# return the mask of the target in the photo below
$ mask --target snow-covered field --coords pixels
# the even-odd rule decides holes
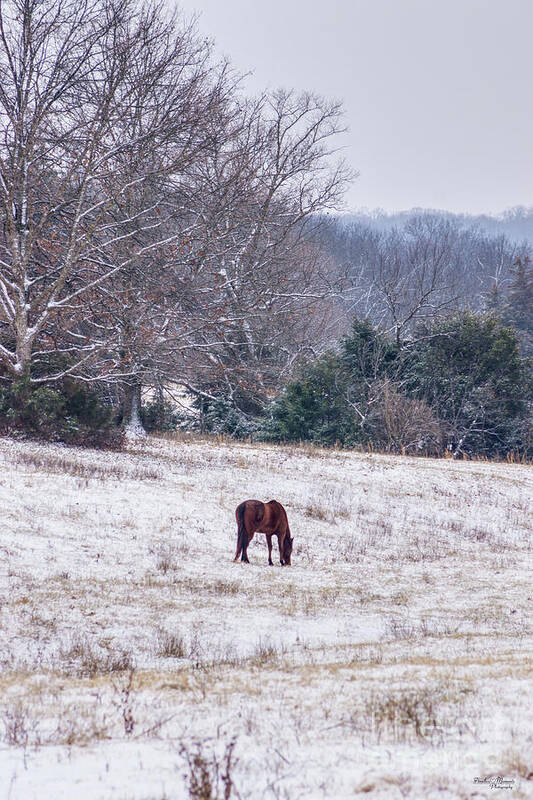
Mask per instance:
[[[160,800],[225,798],[434,798],[533,797],[533,599],[532,468],[520,465],[443,461],[151,437],[119,455],[0,440],[0,565],[0,800]],[[268,567],[264,537],[258,534],[249,548],[250,566],[232,563],[236,541],[235,506],[248,497],[284,503],[295,539],[292,567]],[[497,777],[511,781],[512,792],[496,782]]]

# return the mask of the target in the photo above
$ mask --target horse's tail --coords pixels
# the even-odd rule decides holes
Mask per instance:
[[[237,548],[237,552],[236,559],[239,554],[243,552],[247,543],[247,533],[244,521],[245,503],[241,503],[236,509],[236,513],[238,528]]]
[[[286,535],[284,539],[284,561],[290,565],[293,546],[293,540],[287,518]]]

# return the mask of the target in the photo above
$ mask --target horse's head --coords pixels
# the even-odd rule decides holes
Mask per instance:
[[[293,539],[288,532],[284,539],[283,554],[283,560],[285,565],[291,565],[291,557],[293,546]]]

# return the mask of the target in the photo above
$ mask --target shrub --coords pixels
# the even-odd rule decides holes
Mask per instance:
[[[70,380],[51,386],[31,383],[28,378],[22,378],[0,386],[0,430],[4,433],[18,433],[43,439],[90,447],[119,449],[123,442],[123,434],[113,425],[111,409],[103,407],[96,394]]]
[[[180,415],[173,405],[168,401],[159,397],[141,406],[141,417],[143,425],[146,431],[150,432],[157,431],[171,431],[175,430],[180,420]]]
[[[245,412],[236,405],[227,397],[221,396],[213,400],[207,400],[202,403],[202,414],[200,422],[204,430],[208,432],[227,435],[237,439],[255,439],[260,428],[261,418]]]
[[[320,445],[331,446],[338,442],[346,446],[352,446],[359,438],[355,417],[347,398],[347,387],[348,381],[340,360],[334,353],[328,353],[316,361],[303,367],[298,378],[289,383],[271,407],[271,419],[263,426],[263,435],[266,440],[275,441],[292,441],[305,440]]]
[[[373,445],[390,452],[423,452],[429,454],[438,454],[442,448],[440,426],[432,410],[423,399],[411,398],[400,393],[393,383],[384,380],[375,392],[379,399],[376,403],[371,413],[370,424],[374,433]]]
[[[525,451],[533,390],[529,362],[521,356],[519,338],[514,330],[503,326],[496,316],[466,312],[431,321],[417,329],[417,338],[404,359],[404,391],[430,405],[439,420],[447,449],[456,454],[503,456],[510,451]]]

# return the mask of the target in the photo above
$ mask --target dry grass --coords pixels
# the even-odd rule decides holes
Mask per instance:
[[[19,452],[11,458],[14,464],[32,468],[39,473],[46,473],[59,475],[64,474],[82,478],[95,478],[101,480],[113,479],[118,480],[130,479],[135,480],[157,480],[161,478],[161,470],[154,468],[132,467],[118,464],[92,463],[86,460],[75,459],[67,455],[55,455],[44,452]]]
[[[188,653],[185,639],[180,633],[170,633],[166,631],[159,630],[156,635],[156,655],[163,658],[175,658],[182,659],[186,657]]]
[[[426,637],[435,637],[440,638],[454,635],[458,632],[459,622],[452,625],[444,619],[440,617],[429,617],[425,616],[418,620],[407,617],[395,616],[387,619],[385,623],[385,628],[383,636],[384,640],[411,640]],[[407,603],[402,595],[403,604]]]
[[[60,649],[59,656],[60,662],[58,666],[65,675],[74,675],[78,677],[86,677],[93,678],[98,676],[129,671],[134,668],[134,660],[132,654],[126,650],[112,650],[104,651],[98,647],[86,635],[74,634],[66,646]]]
[[[235,769],[237,765],[237,759],[234,753],[236,741],[233,739],[225,745],[223,754],[219,757],[211,746],[211,749],[207,742],[196,740],[190,745],[182,744],[180,751],[187,765],[187,773],[188,796],[190,800],[231,800],[232,797],[239,796],[235,786]]]
[[[520,752],[512,747],[504,752],[501,762],[502,766],[497,775],[517,776],[527,781],[533,781],[533,752],[530,747],[528,754]]]
[[[179,567],[180,553],[177,547],[172,544],[159,544],[150,552],[153,552],[156,558],[156,569],[164,575],[171,571],[176,571]]]
[[[309,491],[309,498],[304,508],[305,515],[310,518],[335,524],[340,520],[346,520],[350,518],[352,511],[344,490],[339,485],[322,482],[320,483],[311,485]]]
[[[395,691],[373,692],[364,702],[362,710],[352,718],[352,723],[362,736],[369,735],[379,743],[384,740],[394,743],[401,743],[417,740],[433,745],[442,745],[446,739],[457,735],[462,736],[468,731],[463,722],[465,715],[464,705],[466,695],[471,693],[471,688],[461,688],[444,686],[404,688]]]

